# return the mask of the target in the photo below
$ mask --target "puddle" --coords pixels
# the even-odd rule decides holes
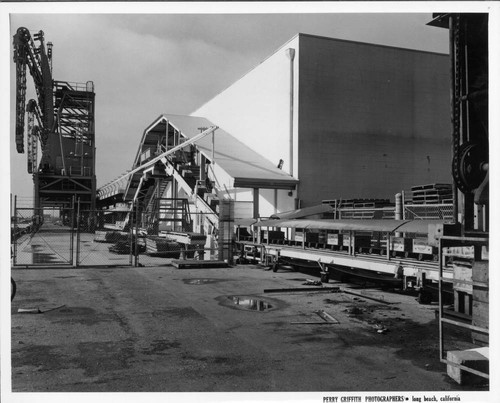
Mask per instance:
[[[218,299],[221,304],[230,307],[243,310],[256,311],[262,312],[263,311],[268,311],[276,308],[277,305],[267,300],[257,298],[253,297],[241,296],[229,296],[225,297],[219,297]]]
[[[185,279],[182,281],[186,284],[191,285],[196,285],[205,284],[214,283],[214,281],[209,279]]]
[[[211,279],[203,278],[199,278],[197,279],[182,279],[183,282],[188,285],[193,285],[212,284],[226,281],[228,280],[222,279]]]

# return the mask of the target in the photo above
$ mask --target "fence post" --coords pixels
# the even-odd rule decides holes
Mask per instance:
[[[13,242],[13,252],[12,250],[13,256],[13,261],[12,263],[15,267],[17,260],[17,238],[16,240],[18,228],[17,225],[17,195],[15,195],[14,200],[14,227],[13,234],[11,234],[11,242]]]
[[[75,196],[73,196],[71,200],[71,204],[70,215],[72,216],[67,218],[71,220],[70,223],[70,260],[69,264],[72,265],[74,264],[74,255],[73,257],[74,249],[74,245],[75,227],[74,229],[75,223]]]
[[[77,204],[76,231],[76,256],[75,267],[79,267],[80,249],[80,218],[81,220],[80,213],[80,198],[78,198]]]
[[[138,203],[136,200],[135,211],[135,225],[134,244],[134,266],[137,267],[138,265],[138,234],[139,224],[138,207]]]
[[[129,225],[129,240],[130,244],[129,253],[129,263],[132,267],[133,261],[133,251],[134,253],[133,246],[133,240],[134,220],[133,214],[134,210],[134,206],[135,202],[133,200],[129,215],[129,221],[128,219]]]

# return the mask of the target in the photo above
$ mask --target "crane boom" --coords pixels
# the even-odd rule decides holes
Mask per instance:
[[[24,153],[24,141],[26,102],[26,67],[28,67],[34,82],[41,114],[41,144],[43,149],[46,143],[47,138],[54,125],[53,82],[51,68],[51,60],[52,54],[51,47],[46,51],[44,43],[44,36],[43,31],[40,31],[32,37],[28,29],[21,26],[14,36],[14,61],[16,64],[16,148],[19,153]],[[40,42],[38,47],[35,45],[34,41]]]

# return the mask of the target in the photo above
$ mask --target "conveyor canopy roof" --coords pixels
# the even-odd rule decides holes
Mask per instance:
[[[214,159],[215,163],[233,179],[233,186],[237,188],[264,188],[293,190],[299,181],[275,166],[269,161],[221,128],[216,128],[214,136],[214,152],[212,156],[212,136],[208,135],[194,143],[198,150],[210,160]],[[162,114],[145,129],[133,164],[132,170],[140,166],[143,153],[149,149],[156,149],[159,139],[166,134],[169,125],[179,132],[185,138],[189,140],[200,134],[206,128],[217,126],[205,118],[185,115]],[[123,192],[125,199],[132,194],[130,188],[134,190],[133,181],[138,182],[143,172],[137,172],[111,182],[99,188],[99,198],[103,199]]]
[[[360,219],[343,220],[320,219],[316,220],[300,219],[296,220],[283,219],[279,220],[268,220],[255,223],[254,226],[263,227],[273,227],[292,228],[309,229],[332,230],[372,231],[375,232],[386,232],[391,233],[395,232],[427,234],[429,230],[429,225],[444,224],[443,220],[386,220],[368,219],[364,220]]]
[[[334,211],[333,207],[327,204],[316,205],[318,206],[307,207],[291,211],[273,214],[270,218],[275,219],[293,219],[307,217],[313,215],[321,214]]]
[[[234,179],[234,187],[286,189],[294,189],[298,181],[285,172],[275,166],[269,161],[234,137],[219,127],[215,132],[214,140],[215,144],[214,160],[224,171]],[[214,126],[208,119],[201,117],[167,114],[163,114],[155,123],[165,125],[166,121],[188,139],[192,138],[200,133],[200,128]],[[212,136],[209,135],[195,143],[201,153],[211,160],[212,156]],[[146,132],[154,130],[151,126]]]

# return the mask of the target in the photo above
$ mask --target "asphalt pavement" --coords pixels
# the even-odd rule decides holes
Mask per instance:
[[[281,270],[275,273],[260,266],[244,265],[227,268],[211,269],[177,269],[172,266],[149,267],[14,269],[12,275],[17,283],[17,294],[12,304],[12,392],[282,392],[459,391],[468,389],[455,383],[446,374],[446,366],[439,362],[438,331],[434,305],[421,305],[410,295],[332,282],[322,285],[332,289],[320,290],[306,284],[310,276],[303,273]],[[353,293],[338,292],[345,287]],[[307,291],[291,291],[298,286]]]

